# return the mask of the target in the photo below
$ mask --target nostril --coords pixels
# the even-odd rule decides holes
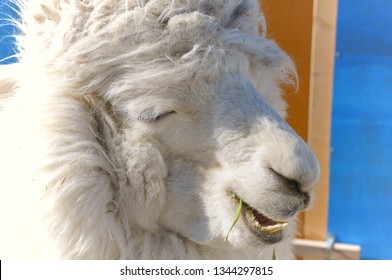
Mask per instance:
[[[302,186],[299,182],[293,179],[290,179],[279,173],[273,169],[271,168],[268,169],[276,176],[274,177],[276,177],[285,185],[298,192],[303,193],[302,189],[301,191]]]
[[[300,203],[302,198],[302,205],[299,207],[303,210],[308,208],[310,204],[311,200],[311,198],[310,193],[303,190],[302,187],[303,187],[301,183],[296,180],[290,179],[279,173],[273,169],[269,168],[270,171],[276,179],[280,181],[280,182],[285,188],[285,189],[287,193],[287,189],[298,198]]]
[[[304,208],[307,208],[309,205],[310,201],[310,197],[309,193],[305,192],[303,193],[302,193],[304,197],[303,200]]]
[[[289,187],[293,188],[294,189],[299,192],[303,192],[301,190],[301,184],[297,181],[289,179],[286,178],[281,175],[281,176],[287,180]]]

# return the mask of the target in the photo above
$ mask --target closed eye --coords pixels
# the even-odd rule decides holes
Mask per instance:
[[[158,112],[154,111],[156,110],[150,109],[141,113],[141,114],[138,118],[138,120],[144,122],[148,122],[152,123],[153,122],[157,122],[163,119],[172,114],[177,113],[174,111]]]

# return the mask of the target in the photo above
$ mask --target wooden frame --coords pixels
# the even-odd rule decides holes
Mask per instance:
[[[328,249],[328,245],[326,241],[320,241],[300,239],[293,240],[294,255],[304,257],[307,259],[315,259],[324,260],[328,259],[333,260],[359,260],[360,256],[361,247],[357,245],[353,245],[340,243],[334,243],[332,247]]]

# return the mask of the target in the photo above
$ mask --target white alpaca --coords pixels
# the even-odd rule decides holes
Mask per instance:
[[[140,259],[270,259],[274,249],[278,258],[291,258],[290,245],[295,232],[295,216],[310,205],[312,189],[319,177],[319,168],[317,160],[307,145],[284,121],[286,105],[281,96],[280,83],[291,83],[296,74],[291,60],[273,42],[258,34],[260,26],[265,31],[264,19],[257,0],[37,0],[20,2],[23,22],[18,40],[20,50],[18,63],[0,88],[15,93],[4,102],[1,114],[0,165],[1,211],[0,258]],[[241,214],[228,236],[241,202]]]

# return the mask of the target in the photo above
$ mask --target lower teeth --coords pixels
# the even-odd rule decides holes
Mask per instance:
[[[277,222],[275,225],[265,226],[260,225],[252,211],[248,209],[246,212],[246,217],[249,222],[260,232],[258,233],[266,233],[271,234],[277,232],[281,230],[287,226],[287,223],[285,222]]]

